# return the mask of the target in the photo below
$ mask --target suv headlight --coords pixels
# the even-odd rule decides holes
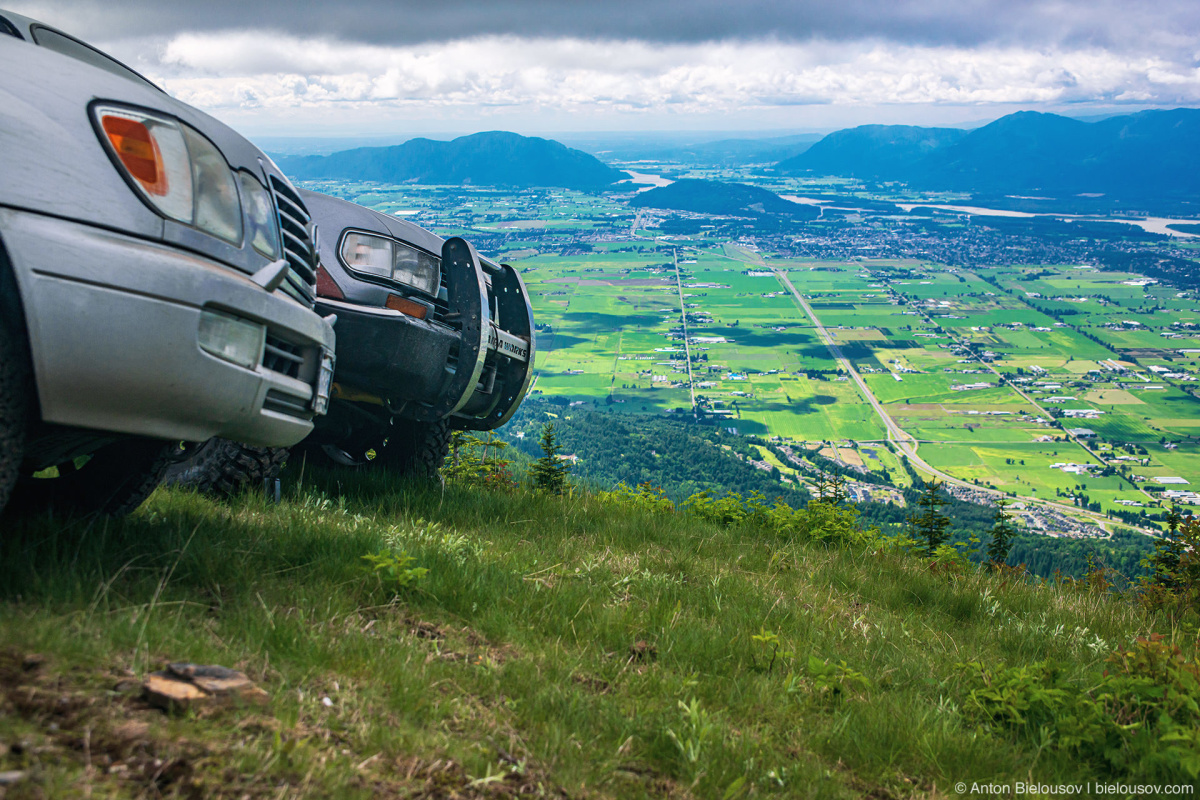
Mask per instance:
[[[195,227],[233,244],[241,243],[243,230],[241,205],[235,176],[219,150],[196,130],[176,120],[142,111],[105,105],[93,106],[93,114],[116,161],[143,199],[164,216]]]
[[[400,242],[383,237],[359,232],[350,232],[345,235],[340,251],[343,262],[351,270],[392,280],[436,297],[440,278],[440,262],[436,257]]]

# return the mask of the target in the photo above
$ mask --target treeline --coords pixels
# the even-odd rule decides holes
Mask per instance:
[[[1107,248],[1096,251],[1092,254],[1102,268],[1107,270],[1138,273],[1175,286],[1181,289],[1193,289],[1200,288],[1200,266],[1193,260],[1158,251],[1149,252],[1145,251],[1129,252],[1113,248]]]
[[[621,483],[633,487],[646,482],[661,489],[677,504],[699,491],[750,494],[757,491],[773,501],[776,497],[797,508],[807,503],[807,493],[780,482],[779,470],[764,471],[748,462],[762,458],[746,439],[694,422],[647,415],[627,415],[563,407],[535,397],[526,399],[504,432],[506,439],[529,457],[541,456],[537,435],[544,422],[554,421],[563,455],[576,457],[571,470],[571,481],[609,490]]]
[[[1148,574],[1142,562],[1154,552],[1156,540],[1128,529],[1118,528],[1109,539],[1083,539],[1057,538],[1026,534],[1015,539],[1008,558],[1008,565],[1024,564],[1031,573],[1041,578],[1051,578],[1058,574],[1069,577],[1079,577],[1087,574],[1090,568],[1102,568],[1115,571],[1127,582]]]
[[[560,405],[539,397],[526,398],[511,423],[502,430],[503,438],[513,446],[506,453],[519,462],[518,472],[543,455],[539,442],[543,423],[553,421],[560,454],[568,457],[570,483],[595,490],[610,490],[623,483],[632,488],[644,483],[661,490],[676,505],[703,490],[720,497],[734,492],[746,498],[757,492],[770,502],[780,500],[794,508],[804,508],[812,498],[806,490],[781,482],[778,469],[762,470],[749,462],[762,460],[754,444],[764,444],[786,464],[786,455],[766,440],[729,434],[719,428],[695,423],[690,417],[630,415]],[[1153,550],[1154,540],[1120,528],[1110,539],[1070,539],[1025,533],[1015,537],[1007,562],[1011,565],[1025,564],[1032,574],[1049,579],[1057,574],[1077,579],[1087,574],[1090,563],[1113,570],[1128,580],[1146,574],[1141,562]],[[982,561],[982,553],[972,539],[985,542],[994,522],[995,509],[946,496],[944,510],[952,521],[949,542],[962,545],[971,560]],[[906,507],[874,502],[855,504],[861,526],[894,535],[907,530],[925,486],[911,470],[915,481],[911,487],[901,489]],[[882,475],[862,475],[818,455],[808,459],[825,474],[862,482],[887,484]]]

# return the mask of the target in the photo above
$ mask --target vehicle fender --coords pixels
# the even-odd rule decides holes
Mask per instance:
[[[6,35],[0,38],[0,153],[19,155],[5,160],[0,188],[0,205],[81,221],[149,238],[162,238],[164,221],[136,196],[109,157],[92,124],[89,106],[97,97],[153,109],[170,107],[175,101],[148,88]],[[26,77],[36,73],[36,82]]]

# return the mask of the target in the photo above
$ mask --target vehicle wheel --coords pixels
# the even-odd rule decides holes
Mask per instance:
[[[20,328],[19,321],[6,314],[0,317],[0,510],[3,510],[13,488],[17,482],[24,451],[24,443],[30,393],[29,388],[28,357],[26,351],[23,332]]]
[[[262,489],[265,483],[278,477],[290,453],[289,448],[269,448],[249,446],[222,438],[214,438],[195,446],[182,461],[178,460],[168,468],[164,484],[195,489],[203,494],[225,497],[233,496],[244,491]]]
[[[386,444],[379,449],[376,459],[382,465],[403,474],[430,480],[436,479],[450,448],[451,432],[449,418],[444,418],[434,422],[426,423],[397,419],[389,432]]]
[[[58,477],[20,476],[8,510],[19,514],[35,514],[50,510],[117,517],[129,514],[144,502],[160,483],[176,448],[161,441],[138,438],[123,440],[102,448],[83,460],[75,459],[57,465]]]

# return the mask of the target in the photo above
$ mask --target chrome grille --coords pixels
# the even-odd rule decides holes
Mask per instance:
[[[314,305],[317,256],[310,233],[311,218],[303,203],[294,190],[278,177],[271,175],[269,179],[276,206],[280,228],[284,257],[289,263],[289,270],[281,289],[310,308]]]

